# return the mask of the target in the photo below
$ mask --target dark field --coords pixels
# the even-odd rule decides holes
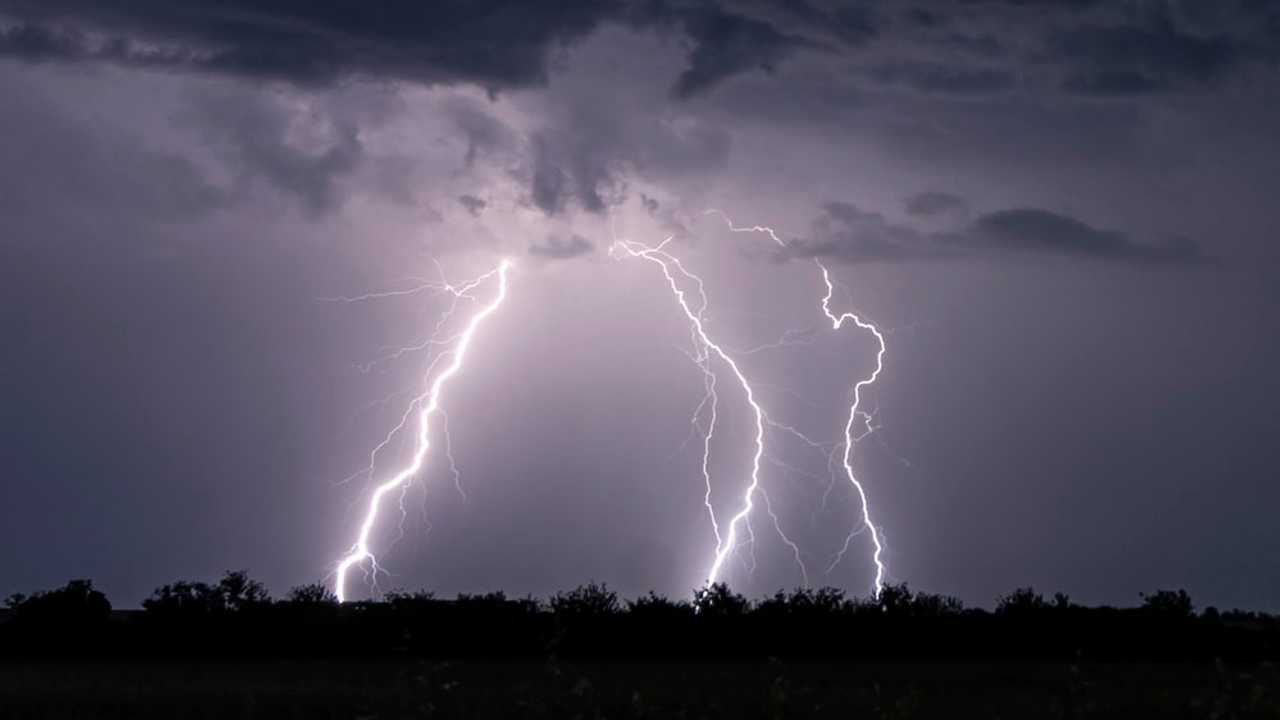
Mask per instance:
[[[408,659],[406,660],[121,660],[9,660],[0,665],[0,714],[7,718],[453,718],[708,718],[857,717],[878,718],[985,717],[989,718],[1076,717],[1280,718],[1280,672],[1271,664],[1233,668],[1217,663],[991,663],[707,661],[567,662],[524,660],[446,662]]]
[[[875,598],[852,599],[833,589],[801,590],[752,601],[717,584],[683,601],[650,596],[625,601],[602,585],[589,584],[542,601],[497,593],[440,600],[428,593],[390,593],[377,600],[339,605],[322,586],[303,586],[277,602],[244,574],[232,572],[216,584],[182,582],[160,587],[140,610],[118,611],[86,580],[59,589],[11,598],[0,620],[0,718],[342,718],[372,720],[384,718],[933,718],[1280,718],[1280,618],[1263,613],[1195,609],[1186,592],[1158,591],[1133,608],[1085,607],[1060,594],[1049,600],[1027,588],[1000,598],[994,610],[967,608],[954,599],[887,585]]]

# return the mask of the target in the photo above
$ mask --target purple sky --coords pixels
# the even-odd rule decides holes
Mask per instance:
[[[245,568],[276,591],[325,578],[353,540],[372,484],[350,480],[423,386],[429,353],[366,365],[394,347],[424,340],[445,301],[419,295],[349,305],[323,299],[412,286],[442,269],[457,281],[514,257],[509,299],[484,327],[444,400],[465,502],[438,452],[406,496],[402,538],[396,506],[373,540],[388,588],[545,594],[596,579],[623,591],[685,594],[701,582],[716,543],[702,503],[701,440],[687,441],[704,376],[689,360],[689,326],[653,264],[610,257],[611,235],[668,246],[707,281],[709,332],[740,360],[772,416],[826,442],[839,439],[852,385],[874,367],[875,343],[865,332],[824,330],[814,257],[833,269],[836,310],[856,309],[886,331],[886,370],[864,399],[880,429],[855,447],[853,462],[885,539],[889,579],[979,604],[1025,584],[1093,603],[1135,603],[1139,591],[1185,586],[1202,606],[1280,607],[1280,419],[1280,290],[1276,228],[1280,227],[1280,12],[1267,2],[1021,0],[742,3],[680,2],[391,2],[372,14],[362,3],[0,0],[0,596],[90,576],[121,606],[134,606],[159,584]],[[784,529],[800,546],[815,582],[867,593],[873,572],[866,533],[829,576],[823,572],[861,512],[846,481],[833,487],[823,459],[772,435],[762,481]],[[751,458],[751,413],[723,373],[712,499],[722,516],[735,511]],[[752,596],[801,582],[789,550],[757,512],[754,546],[731,559],[725,580]],[[777,229],[787,247],[727,230],[706,208]],[[808,331],[804,344],[748,353],[791,328]],[[394,443],[374,477],[387,478],[411,449]]]

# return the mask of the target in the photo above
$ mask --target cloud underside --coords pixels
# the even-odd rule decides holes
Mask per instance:
[[[964,4],[923,0],[909,9],[892,0],[850,4],[820,0],[717,2],[713,0],[565,0],[537,3],[514,0],[387,0],[372,8],[357,2],[306,3],[295,0],[130,0],[105,4],[89,0],[0,0],[0,55],[32,61],[107,62],[136,67],[215,73],[316,85],[352,76],[426,83],[473,83],[491,91],[544,85],[554,49],[568,46],[607,24],[684,38],[686,68],[675,78],[670,94],[681,101],[703,94],[737,74],[772,70],[804,50],[850,59],[864,49],[884,49],[862,74],[882,85],[919,93],[967,96],[1009,92],[1019,84],[1020,68],[1032,67],[1066,93],[1099,96],[1132,96],[1218,81],[1245,62],[1280,58],[1280,9],[1256,0],[1229,0],[1189,11],[1171,9],[1171,3],[1149,3],[1139,12],[1126,12],[1116,3],[1058,0],[973,0]]]
[[[287,0],[207,2],[199,0],[139,0],[117,3],[53,0],[39,3],[15,2],[9,12],[21,21],[0,36],[2,53],[34,60],[104,61],[132,66],[219,73],[308,84],[327,84],[350,74],[430,83],[471,82],[494,89],[526,86],[545,81],[547,49],[556,43],[570,41],[592,30],[609,11],[609,4],[580,0],[541,4],[506,2],[381,2],[376,10],[357,3],[298,3]]]
[[[532,244],[528,251],[530,255],[549,260],[566,260],[593,253],[595,248],[593,243],[580,235],[574,234],[567,238],[555,237],[548,237],[544,242]]]
[[[517,131],[490,113],[483,102],[444,109],[466,139],[465,166],[490,159],[523,189],[522,202],[550,216],[576,210],[599,213],[625,199],[633,175],[668,181],[726,167],[734,133],[697,115],[666,123],[662,101],[688,102],[709,94],[735,76],[772,72],[804,55],[805,70],[828,71],[831,84],[851,83],[817,102],[836,108],[865,90],[907,93],[982,114],[993,97],[1017,107],[1035,106],[1042,91],[1109,98],[1141,96],[1220,83],[1248,62],[1280,60],[1280,10],[1258,0],[1234,0],[1190,10],[1178,3],[1158,3],[1128,13],[1100,0],[992,0],[841,3],[822,0],[715,2],[711,0],[569,0],[544,4],[510,0],[388,0],[375,8],[352,1],[309,3],[292,0],[0,0],[0,57],[36,62],[101,62],[137,68],[213,74],[330,88],[348,77],[429,84],[472,84],[494,92],[546,85],[556,53],[606,26],[675,39],[685,63],[657,81],[654,100],[631,113],[597,100],[597,85],[576,94],[563,90],[541,126]],[[905,214],[934,228],[929,233],[841,203],[830,203],[808,237],[792,242],[784,255],[829,257],[854,262],[968,256],[1051,255],[1159,262],[1190,262],[1203,257],[1187,240],[1148,244],[1056,212],[1020,207],[974,217],[964,199],[939,192],[908,199]],[[209,98],[195,101],[200,119],[191,121],[235,171],[230,186],[211,188],[201,206],[221,207],[249,194],[247,178],[279,188],[314,215],[340,207],[356,174],[377,161],[354,120],[330,123],[320,151],[290,147],[286,109],[268,102],[242,106]],[[591,251],[570,238],[533,246],[530,253],[548,258],[574,257]],[[490,201],[469,194],[456,197],[464,211],[479,218]],[[1070,107],[1118,107],[1107,103],[1076,100]]]
[[[909,226],[893,224],[879,213],[864,211],[849,203],[833,202],[824,206],[822,215],[815,219],[810,237],[790,240],[778,254],[778,259],[821,258],[850,263],[895,262],[967,258],[994,258],[1028,256],[1052,256],[1113,261],[1153,263],[1201,263],[1207,259],[1194,242],[1182,238],[1159,243],[1141,243],[1120,232],[1099,229],[1070,216],[1034,208],[1007,209],[981,215],[965,225],[943,232],[924,232]]]
[[[309,85],[329,85],[350,76],[431,84],[471,83],[492,91],[545,85],[553,51],[571,44],[607,23],[662,34],[678,32],[689,41],[688,66],[671,88],[672,95],[686,100],[737,74],[772,67],[798,49],[816,44],[767,20],[737,13],[712,2],[673,3],[614,0],[559,0],[542,4],[517,0],[441,0],[429,3],[399,0],[378,3],[376,9],[357,2],[302,3],[291,0],[137,0],[112,4],[83,0],[0,0],[0,56],[35,62],[106,62],[130,67],[220,74]],[[808,23],[823,22],[826,16],[815,10]]]

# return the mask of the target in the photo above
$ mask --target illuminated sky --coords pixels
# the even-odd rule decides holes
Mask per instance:
[[[460,280],[514,258],[507,303],[488,320],[444,401],[466,502],[437,456],[407,496],[403,538],[378,536],[382,587],[547,594],[594,578],[622,591],[684,594],[699,583],[715,544],[703,505],[699,442],[687,442],[704,375],[689,361],[689,326],[652,264],[609,258],[610,232],[651,245],[665,239],[707,282],[709,328],[758,385],[771,414],[825,440],[840,434],[850,386],[874,367],[875,346],[865,334],[825,331],[812,257],[823,261],[843,288],[834,298],[886,330],[886,370],[866,399],[880,428],[853,453],[884,535],[888,578],[983,605],[1019,585],[1067,592],[1085,602],[1132,603],[1140,591],[1184,586],[1204,605],[1280,607],[1280,443],[1280,290],[1276,228],[1280,228],[1280,12],[1266,2],[1019,0],[739,3],[671,2],[388,2],[375,14],[359,3],[0,0],[0,596],[90,576],[124,607],[162,583],[245,567],[276,591],[323,578],[349,547],[371,486],[355,473],[422,387],[427,355],[368,363],[429,334],[445,299],[408,297],[348,305],[324,299],[408,287],[442,270]],[[796,448],[780,447],[763,480],[784,524],[821,569],[856,519],[857,502],[843,485],[820,507],[828,469]],[[751,458],[749,408],[724,385],[716,493],[727,512]],[[788,550],[758,517],[755,573],[744,553],[727,564],[726,580],[753,595],[800,582]],[[864,593],[874,572],[866,537],[824,582]],[[786,245],[727,231],[711,209],[776,229]],[[791,328],[809,343],[747,354]]]

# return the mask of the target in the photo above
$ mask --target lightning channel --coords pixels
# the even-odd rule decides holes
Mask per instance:
[[[409,421],[416,411],[417,431],[414,452],[410,462],[388,479],[378,484],[370,495],[366,511],[355,541],[348,553],[338,561],[335,572],[335,593],[340,603],[346,600],[346,580],[349,569],[368,560],[376,573],[378,562],[369,547],[370,536],[377,524],[384,496],[397,489],[404,491],[411,480],[422,470],[430,449],[431,418],[441,411],[442,394],[446,385],[463,368],[467,353],[478,329],[501,305],[506,298],[511,261],[503,260],[497,267],[457,287],[447,283],[432,285],[431,289],[442,290],[453,294],[455,300],[436,327],[437,335],[447,318],[455,312],[462,298],[475,299],[471,293],[496,278],[498,288],[493,298],[474,312],[463,330],[450,340],[455,340],[449,349],[438,354],[429,367],[426,376],[430,378],[444,357],[450,358],[447,366],[435,374],[425,391],[413,399],[401,421],[371,453],[369,472],[372,476],[377,455]],[[358,299],[381,297],[387,294],[371,294]],[[450,457],[450,462],[456,484],[457,474]],[[446,441],[447,454],[452,455]]]
[[[813,258],[826,290],[820,301],[820,309],[835,331],[843,329],[848,321],[871,334],[877,342],[875,368],[868,377],[858,380],[853,387],[853,398],[845,425],[841,464],[860,501],[862,525],[852,530],[826,572],[830,573],[842,561],[850,546],[852,539],[864,530],[868,531],[874,548],[872,559],[876,569],[873,590],[874,596],[878,598],[884,583],[885,567],[882,558],[883,546],[880,534],[872,519],[867,492],[855,474],[852,464],[852,454],[855,443],[867,434],[855,435],[854,427],[861,416],[868,433],[872,430],[871,416],[860,409],[863,389],[874,384],[883,370],[886,345],[883,334],[876,325],[865,320],[855,313],[847,311],[838,315],[831,310],[831,302],[835,289],[828,268],[817,258]],[[772,228],[760,225],[736,226],[728,215],[712,208],[704,213],[719,215],[731,231],[737,233],[766,233],[779,247],[786,248],[786,244]]]
[[[748,534],[750,547],[754,548],[754,534],[750,527],[749,518],[755,506],[755,496],[759,492],[776,531],[793,553],[807,587],[808,576],[799,547],[784,533],[761,485],[761,465],[765,458],[765,434],[770,422],[764,409],[758,401],[751,383],[733,357],[711,338],[706,329],[705,311],[707,306],[707,299],[701,278],[687,269],[679,259],[664,248],[674,239],[669,237],[655,247],[634,241],[620,240],[615,237],[613,248],[619,249],[628,256],[652,262],[660,268],[677,303],[689,321],[696,348],[695,361],[703,371],[706,394],[698,410],[709,404],[713,409],[713,418],[704,434],[703,477],[707,487],[704,501],[711,517],[717,543],[710,566],[706,573],[706,583],[711,586],[719,581],[724,564],[738,545],[739,526]],[[749,482],[741,497],[741,509],[729,519],[726,527],[717,523],[710,503],[711,483],[709,466],[710,440],[714,432],[714,409],[717,401],[713,374],[710,369],[710,360],[714,355],[730,369],[754,414],[754,445]],[[695,286],[699,300],[696,310],[677,275]],[[754,560],[747,567],[754,568]]]

